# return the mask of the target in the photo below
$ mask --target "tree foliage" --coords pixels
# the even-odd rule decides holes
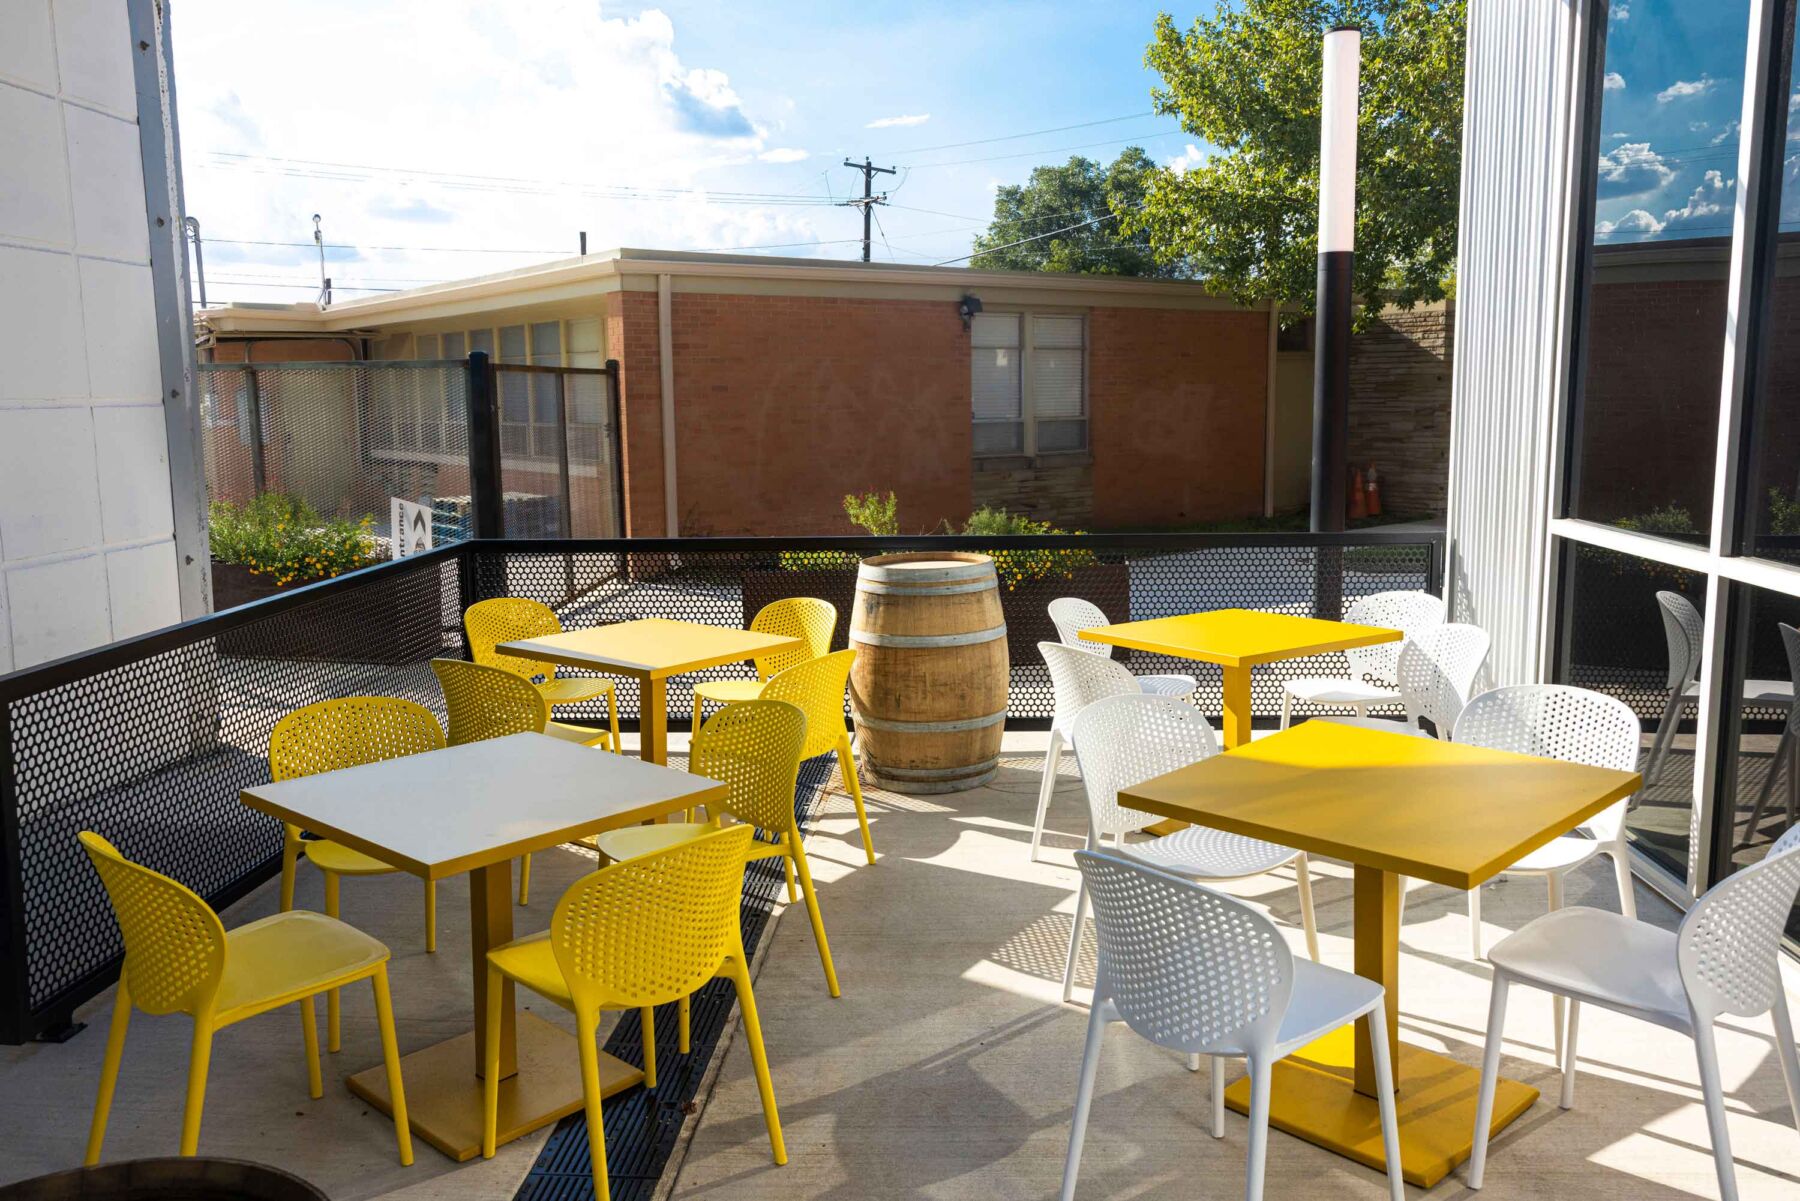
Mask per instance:
[[[1144,208],[1121,219],[1127,235],[1149,239],[1163,263],[1177,262],[1241,302],[1265,301],[1272,296],[1310,312],[1315,294],[1322,35],[1336,25],[1356,25],[1363,31],[1358,154],[1358,209],[1353,283],[1357,296],[1406,307],[1446,296],[1455,262],[1466,0],[1234,0],[1182,33],[1166,13],[1158,16],[1145,61],[1164,81],[1152,94],[1158,111],[1179,116],[1184,128],[1216,148],[1211,159],[1180,174],[1164,168],[1151,176]]]
[[[1133,238],[1122,233],[1120,217],[1143,206],[1148,182],[1159,170],[1140,147],[1127,147],[1109,167],[1081,156],[1071,157],[1066,165],[1037,167],[1025,184],[998,187],[990,229],[976,237],[973,268],[1072,272],[1096,274],[1171,276],[1183,273],[1173,261],[1159,262],[1142,237]]]

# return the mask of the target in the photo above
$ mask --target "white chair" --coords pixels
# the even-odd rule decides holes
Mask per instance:
[[[1349,678],[1307,676],[1283,682],[1281,729],[1289,726],[1293,702],[1350,709],[1358,716],[1365,716],[1368,707],[1393,704],[1401,700],[1396,681],[1399,643],[1386,643],[1343,651],[1349,665]],[[1344,611],[1345,622],[1399,630],[1408,637],[1444,622],[1446,608],[1442,599],[1420,591],[1388,591],[1357,599]]]
[[[1454,742],[1626,771],[1635,769],[1641,730],[1636,714],[1622,701],[1597,692],[1563,685],[1520,685],[1491,690],[1471,700],[1452,730]],[[1613,804],[1575,830],[1531,852],[1500,874],[1542,875],[1547,882],[1549,908],[1554,911],[1562,907],[1563,881],[1570,871],[1601,853],[1611,858],[1625,918],[1636,918],[1625,823],[1629,797]],[[1482,958],[1479,887],[1468,892],[1472,957]]]
[[[1207,827],[1194,825],[1149,841],[1125,844],[1122,836],[1159,820],[1155,815],[1123,807],[1118,802],[1118,790],[1209,758],[1219,750],[1211,724],[1198,709],[1176,698],[1125,693],[1095,701],[1076,715],[1071,732],[1089,809],[1088,850],[1093,850],[1109,835],[1119,853],[1185,879],[1218,881],[1259,875],[1292,862],[1294,866],[1308,955],[1317,962],[1319,952],[1307,854],[1291,848]],[[1066,1003],[1072,996],[1076,954],[1090,901],[1085,881],[1079,890],[1063,976],[1062,998]]]
[[[1776,1050],[1790,1105],[1790,1119],[1800,1125],[1800,1063],[1779,969],[1783,928],[1800,891],[1800,827],[1793,827],[1778,840],[1764,859],[1722,880],[1695,903],[1674,933],[1597,909],[1575,907],[1539,917],[1492,948],[1494,977],[1468,1182],[1476,1190],[1482,1186],[1508,991],[1515,983],[1543,989],[1569,1001],[1567,1032],[1560,1057],[1562,1109],[1572,1107],[1580,1005],[1593,1003],[1693,1037],[1722,1201],[1735,1201],[1737,1192],[1713,1025],[1720,1016],[1756,1017],[1773,1010]]]
[[[1047,610],[1063,645],[1111,658],[1107,646],[1081,640],[1079,634],[1083,630],[1112,624],[1097,606],[1084,598],[1064,597],[1051,601]],[[1135,676],[1139,689],[1147,694],[1181,696],[1191,695],[1198,687],[1197,679],[1189,675],[1172,673]]]
[[[1795,737],[1800,723],[1800,706],[1790,705],[1787,720],[1747,823],[1743,839],[1736,844],[1739,850],[1754,840],[1762,814],[1771,796],[1776,779],[1785,767],[1788,787],[1787,824],[1792,827],[1800,817],[1800,738]],[[1800,630],[1785,623],[1778,623],[1793,680],[1800,684]]]
[[[1382,985],[1359,976],[1295,958],[1272,920],[1242,902],[1151,866],[1113,855],[1086,851],[1076,853],[1085,893],[1092,895],[1099,953],[1097,981],[1080,1072],[1061,1193],[1062,1201],[1073,1199],[1104,1032],[1109,1023],[1122,1021],[1143,1038],[1194,1057],[1212,1056],[1212,1135],[1224,1136],[1223,1057],[1245,1057],[1251,1082],[1245,1197],[1258,1201],[1263,1193],[1273,1063],[1316,1038],[1371,1013],[1371,1043],[1391,1201],[1404,1199]]]
[[[1491,641],[1487,632],[1473,625],[1450,623],[1422,630],[1405,640],[1399,653],[1396,678],[1401,702],[1406,711],[1404,719],[1363,716],[1327,716],[1314,719],[1429,738],[1419,724],[1421,719],[1429,721],[1438,739],[1449,740],[1455,723],[1473,695],[1475,683],[1488,657]]]
[[[1655,783],[1664,767],[1682,709],[1698,696],[1698,680],[1704,649],[1704,624],[1701,614],[1685,596],[1671,591],[1658,591],[1656,595],[1664,625],[1668,651],[1668,672],[1665,685],[1669,692],[1644,770],[1646,786]],[[1795,694],[1795,682],[1761,679],[1746,679],[1743,686],[1743,704],[1792,708]]]

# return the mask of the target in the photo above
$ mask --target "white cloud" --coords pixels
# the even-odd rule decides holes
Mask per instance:
[[[1739,121],[1733,118],[1709,141],[1711,145],[1720,145],[1737,135],[1739,127]]]
[[[1165,165],[1177,175],[1183,175],[1189,170],[1204,163],[1211,156],[1194,143],[1188,143],[1181,152],[1165,160]]]
[[[1665,186],[1675,178],[1676,173],[1647,142],[1627,142],[1600,156],[1598,181],[1601,195],[1607,198],[1644,194]]]
[[[1630,6],[1627,0],[1615,0],[1609,7],[1608,16],[1609,24],[1624,23],[1630,19]]]
[[[756,155],[760,161],[777,164],[798,162],[810,158],[810,153],[803,149],[787,147],[771,148]]]
[[[1617,72],[1607,72],[1603,80],[1603,86],[1606,91],[1624,90],[1627,85],[1622,75]]]
[[[1636,235],[1640,237],[1649,237],[1661,233],[1665,223],[1659,221],[1650,213],[1641,209],[1632,209],[1617,221],[1601,221],[1596,226],[1596,238],[1605,241],[1620,236]]]
[[[875,129],[897,127],[908,127],[921,125],[930,120],[931,114],[924,114],[899,115],[880,118],[867,123],[864,128]]]
[[[1609,140],[1623,139],[1632,136],[1627,131],[1615,131],[1606,134],[1605,138]]]
[[[1723,224],[1720,217],[1730,202],[1736,180],[1726,181],[1719,170],[1707,170],[1701,184],[1697,186],[1682,208],[1666,210],[1662,226],[1695,222],[1710,218],[1705,223],[1709,225]]]
[[[1679,80],[1657,93],[1656,99],[1660,105],[1678,99],[1690,98],[1707,94],[1713,90],[1717,81],[1703,74],[1699,79],[1690,81]]]

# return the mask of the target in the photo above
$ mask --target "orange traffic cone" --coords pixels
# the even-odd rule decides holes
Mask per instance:
[[[1358,519],[1366,516],[1365,500],[1365,486],[1363,474],[1359,468],[1353,474],[1348,501],[1348,518],[1353,519]]]
[[[1375,464],[1371,463],[1367,471],[1365,479],[1366,497],[1365,508],[1367,516],[1374,517],[1383,513],[1379,479]]]

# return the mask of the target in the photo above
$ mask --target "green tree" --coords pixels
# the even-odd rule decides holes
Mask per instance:
[[[1145,61],[1164,81],[1151,92],[1158,112],[1180,116],[1183,127],[1213,147],[1212,157],[1182,173],[1159,169],[1151,178],[1144,207],[1121,218],[1127,235],[1149,239],[1162,262],[1183,262],[1217,289],[1245,303],[1276,297],[1310,312],[1315,295],[1322,34],[1344,23],[1362,28],[1355,289],[1358,296],[1404,307],[1443,298],[1454,281],[1466,0],[1234,0],[1182,33],[1166,13],[1159,15]]]
[[[1159,262],[1142,237],[1132,238],[1120,232],[1120,215],[1143,206],[1147,184],[1158,169],[1141,148],[1128,146],[1109,167],[1082,156],[1071,157],[1066,165],[1036,167],[1026,184],[1001,186],[996,194],[993,219],[987,231],[976,237],[971,265],[977,268],[1129,275],[1172,276],[1182,273],[1175,261]]]

